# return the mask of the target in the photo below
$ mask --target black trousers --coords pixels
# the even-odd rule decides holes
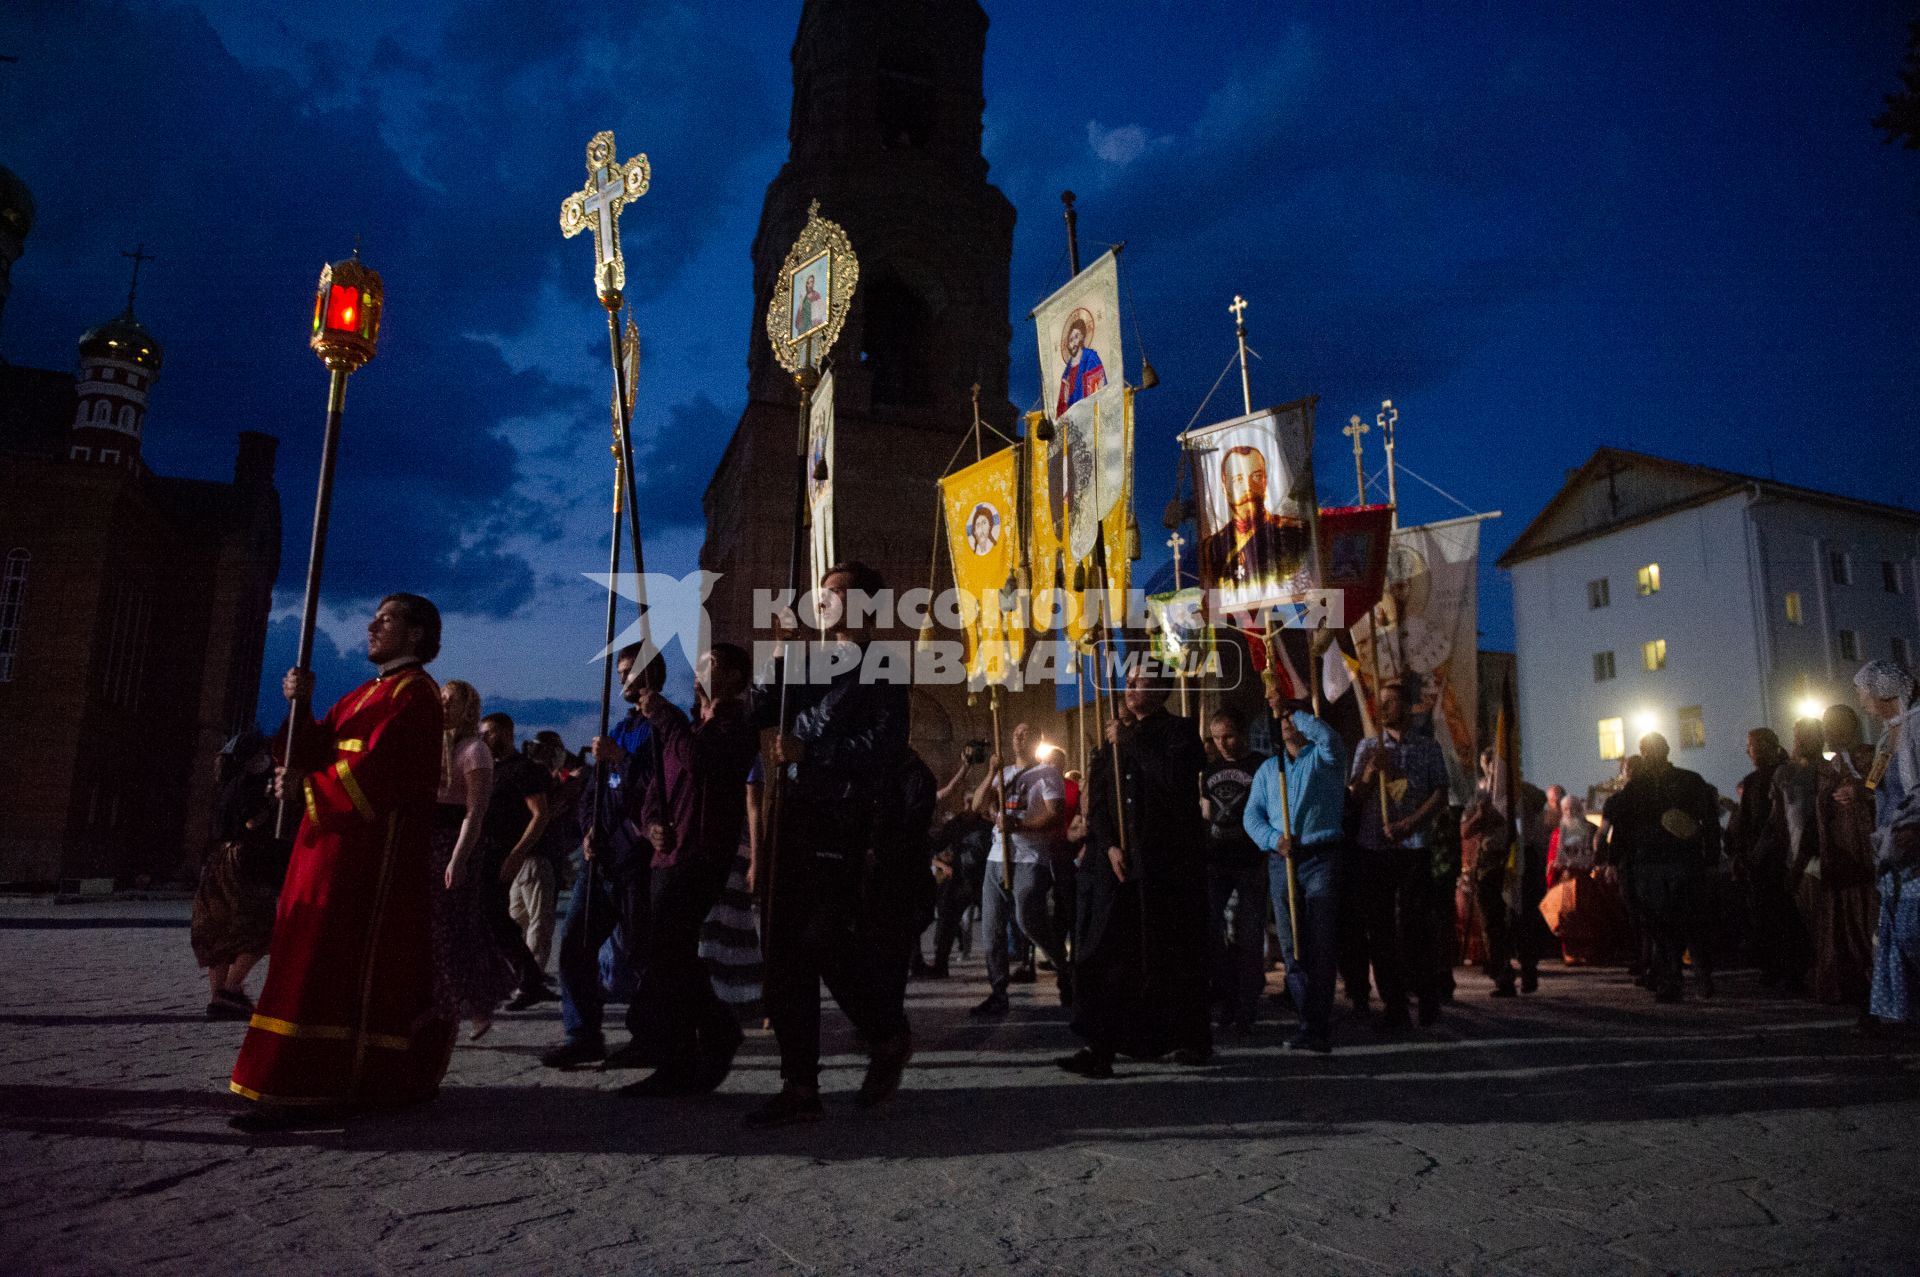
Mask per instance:
[[[803,845],[780,846],[765,926],[767,955],[762,997],[780,1049],[782,1078],[793,1085],[816,1086],[820,1064],[820,991],[822,983],[864,1040],[871,1044],[893,1038],[908,1027],[901,1000],[905,982],[891,977],[894,958],[904,967],[908,954],[888,952],[893,946],[877,943],[873,927],[864,925],[860,862],[817,858]]]
[[[1635,864],[1633,882],[1647,933],[1652,943],[1651,966],[1652,985],[1657,992],[1678,994],[1682,985],[1682,958],[1690,943],[1694,942],[1696,962],[1704,974],[1711,974],[1711,962],[1703,957],[1712,947],[1704,938],[1711,920],[1704,876],[1696,864],[1673,861],[1652,861]]]
[[[1750,942],[1753,959],[1765,984],[1782,982],[1795,986],[1805,979],[1812,965],[1813,956],[1811,938],[1788,883],[1785,866],[1768,863],[1755,867],[1749,878],[1752,919]]]
[[[1432,898],[1431,852],[1425,848],[1355,849],[1350,873],[1344,879],[1344,895],[1354,897],[1346,944],[1362,946],[1357,954],[1350,946],[1343,966],[1350,998],[1357,984],[1364,997],[1366,964],[1371,963],[1374,984],[1387,1011],[1404,1010],[1412,997],[1424,1003],[1438,1001],[1440,986]]]
[[[1521,910],[1518,915],[1510,908],[1506,898],[1504,869],[1496,866],[1476,876],[1474,883],[1475,899],[1487,948],[1485,971],[1498,987],[1509,988],[1515,983],[1515,963],[1517,959],[1520,975],[1529,979],[1536,977],[1541,952],[1540,929],[1531,922],[1537,915],[1539,897],[1524,884],[1522,888]]]
[[[730,1011],[715,992],[705,964],[698,951],[702,923],[723,894],[730,865],[693,860],[654,870],[651,877],[651,905],[648,953],[637,999],[665,1070],[690,1075],[725,1044],[737,1040],[738,1030]]]

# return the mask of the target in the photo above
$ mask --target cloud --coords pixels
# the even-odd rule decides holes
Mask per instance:
[[[1089,146],[1095,155],[1108,164],[1123,167],[1132,163],[1146,153],[1150,146],[1165,143],[1171,139],[1152,139],[1145,128],[1138,125],[1127,125],[1106,129],[1098,121],[1089,120],[1086,127]]]

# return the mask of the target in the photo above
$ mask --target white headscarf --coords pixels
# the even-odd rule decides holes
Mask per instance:
[[[1855,687],[1876,699],[1895,700],[1900,710],[1888,723],[1888,733],[1897,733],[1892,740],[1892,765],[1897,766],[1903,787],[1911,799],[1920,789],[1920,725],[1913,706],[1914,680],[1908,673],[1891,660],[1875,659],[1864,664],[1854,677]]]

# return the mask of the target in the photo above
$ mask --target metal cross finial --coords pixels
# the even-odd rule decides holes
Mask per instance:
[[[121,255],[133,261],[133,266],[126,309],[129,315],[133,312],[135,298],[141,266],[147,261],[156,260],[155,256],[144,253],[144,243],[136,244],[136,249],[130,252],[122,250]]]
[[[1383,437],[1391,443],[1397,421],[1398,413],[1390,400],[1382,400],[1382,411],[1376,415],[1376,422],[1383,432]]]
[[[1387,458],[1389,504],[1394,507],[1393,521],[1397,528],[1397,481],[1395,457],[1395,430],[1398,414],[1390,399],[1382,401],[1382,408],[1375,419],[1382,432]]]
[[[1228,309],[1235,315],[1237,328],[1244,325],[1244,312],[1248,306],[1248,302],[1237,293]]]
[[[1371,429],[1357,414],[1350,416],[1350,424],[1342,430],[1342,434],[1352,437],[1356,480],[1357,503],[1364,506],[1366,502],[1365,483],[1363,467],[1363,443],[1362,436]]]
[[[596,289],[605,304],[608,297],[616,297],[625,286],[624,261],[618,238],[618,218],[626,203],[644,195],[650,187],[650,165],[644,152],[621,164],[615,160],[616,151],[613,131],[603,131],[595,135],[586,149],[586,165],[589,176],[584,188],[565,199],[559,214],[563,237],[572,238],[583,230],[592,230],[596,254],[595,271]]]

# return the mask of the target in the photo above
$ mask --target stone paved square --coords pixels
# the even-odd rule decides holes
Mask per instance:
[[[204,983],[188,951],[184,902],[117,902],[87,906],[0,905],[0,1226],[6,1271],[24,1273],[921,1273],[1836,1273],[1920,1271],[1916,1042],[1864,1043],[1833,1010],[1769,996],[1736,972],[1715,1001],[1656,1008],[1616,970],[1549,970],[1537,997],[1497,1004],[1471,973],[1441,1029],[1390,1039],[1341,1018],[1332,1058],[1285,1053],[1277,1029],[1224,1043],[1213,1068],[1128,1063],[1106,1084],[1070,1080],[1050,1063],[1072,1045],[1049,985],[1015,986],[1013,1015],[986,1025],[964,1014],[985,990],[976,961],[953,981],[910,986],[919,1053],[900,1098],[880,1117],[851,1108],[862,1063],[837,1012],[828,1014],[827,1120],[816,1126],[749,1133],[739,1118],[777,1084],[772,1039],[755,1031],[718,1095],[670,1103],[622,1100],[609,1092],[629,1075],[549,1072],[535,1058],[558,1035],[555,1009],[503,1016],[487,1040],[461,1044],[436,1104],[342,1129],[249,1139],[224,1125],[236,1103],[223,1089],[242,1028],[203,1020]]]

